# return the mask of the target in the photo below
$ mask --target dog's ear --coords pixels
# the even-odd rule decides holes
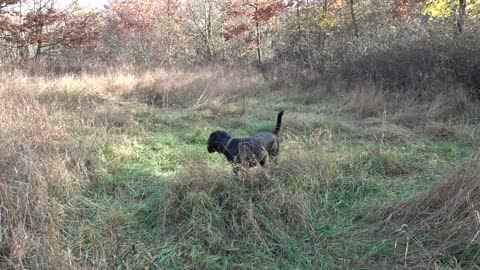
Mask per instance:
[[[229,138],[229,135],[224,131],[216,131],[212,133],[211,134],[208,141],[207,148],[208,152],[211,153],[215,152],[215,151],[220,153],[223,152],[222,148],[219,147],[222,145],[222,141],[223,141],[227,138]]]
[[[212,132],[208,140],[207,147],[208,152],[211,153],[215,152],[216,150],[218,153],[217,144],[217,132]]]
[[[218,151],[216,145],[217,144],[208,144],[207,147],[207,151],[210,153],[214,153],[212,152]]]

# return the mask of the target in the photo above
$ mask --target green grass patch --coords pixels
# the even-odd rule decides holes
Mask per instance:
[[[333,113],[336,105],[328,102],[312,102],[267,94],[257,97],[257,105],[245,107],[241,100],[218,107],[182,110],[151,108],[136,111],[133,115],[140,131],[106,144],[99,153],[99,161],[104,172],[71,202],[73,206],[68,215],[72,219],[65,224],[65,237],[75,248],[73,252],[81,265],[122,269],[140,268],[191,269],[368,269],[374,266],[389,266],[384,258],[395,255],[388,243],[393,240],[375,231],[371,222],[385,206],[391,206],[430,186],[447,168],[462,165],[478,146],[474,141],[454,138],[438,139],[415,137],[403,144],[388,144],[362,137],[355,137],[350,124],[354,119]],[[223,129],[238,137],[274,129],[276,114],[281,108],[285,111],[279,167],[265,169],[255,168],[240,177],[235,177],[223,156],[206,152],[206,141],[211,131]],[[472,245],[456,257],[471,261],[477,250]]]

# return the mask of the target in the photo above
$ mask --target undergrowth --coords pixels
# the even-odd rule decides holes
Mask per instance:
[[[431,100],[418,102],[380,92],[381,86],[371,82],[359,82],[356,90],[338,89],[339,93],[326,99],[291,89],[270,89],[268,83],[250,73],[217,74],[213,71],[197,74],[187,72],[158,70],[141,73],[118,71],[95,76],[84,74],[77,77],[33,78],[18,73],[14,83],[0,79],[0,197],[1,201],[0,268],[73,269],[87,268],[149,269],[250,269],[267,268],[290,269],[362,269],[402,267],[438,268],[478,268],[479,232],[477,193],[478,171],[472,164],[478,164],[478,106],[465,97],[461,88]],[[281,108],[286,110],[281,133],[280,164],[266,168],[253,168],[236,177],[222,155],[207,154],[205,143],[211,131],[223,128],[238,137],[273,128],[276,114]]]

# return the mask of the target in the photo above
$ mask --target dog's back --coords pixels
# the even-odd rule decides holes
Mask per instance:
[[[247,165],[247,164],[252,165],[256,163],[262,164],[268,156],[275,156],[278,152],[279,145],[278,144],[277,136],[271,132],[260,132],[250,137],[244,138],[240,138],[237,146],[238,151],[235,162]]]
[[[276,125],[272,132],[261,132],[254,135],[250,137],[241,139],[239,146],[240,159],[244,162],[248,163],[255,162],[259,162],[263,165],[268,157],[269,158],[275,160],[279,151],[278,135],[280,131],[282,118],[284,112],[283,110],[278,113],[277,118]]]
[[[233,138],[224,131],[216,131],[211,134],[208,143],[207,149],[209,153],[218,152],[224,154],[227,159],[231,162],[245,166],[251,167],[257,164],[264,165],[270,160],[276,161],[279,150],[279,146],[278,135],[280,131],[282,117],[284,112],[282,111],[278,113],[276,125],[272,132],[260,132],[250,137],[242,138]]]

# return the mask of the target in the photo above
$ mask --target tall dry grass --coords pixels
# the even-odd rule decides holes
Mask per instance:
[[[128,68],[112,70],[97,74],[83,74],[54,77],[43,75],[30,76],[20,71],[4,71],[0,76],[0,252],[0,268],[69,269],[78,268],[78,263],[69,246],[62,239],[62,227],[68,215],[68,209],[63,209],[61,201],[67,201],[94,181],[98,181],[104,169],[98,155],[111,144],[122,144],[122,135],[126,133],[140,133],[142,129],[135,117],[134,111],[149,110],[147,105],[165,108],[172,107],[214,105],[258,89],[257,76],[241,76],[236,72],[226,72],[222,74],[209,70],[201,71],[160,70],[141,72]]]
[[[223,104],[268,90],[276,82],[265,82],[257,73],[235,70],[165,70],[138,71],[128,66],[117,69],[106,69],[101,72],[53,77],[47,74],[28,75],[20,71],[2,72],[0,77],[0,268],[73,269],[91,266],[79,259],[70,244],[64,242],[64,229],[66,223],[81,217],[71,216],[69,200],[93,183],[102,179],[106,166],[99,156],[114,144],[125,160],[134,159],[136,154],[128,151],[127,135],[141,135],[144,131],[138,115],[153,109],[198,107],[223,108]],[[313,238],[306,211],[306,205],[314,202],[313,198],[304,198],[301,191],[337,188],[342,189],[345,184],[333,182],[345,164],[330,162],[331,154],[327,154],[331,135],[326,129],[310,139],[299,139],[296,143],[294,137],[289,137],[290,143],[309,144],[303,148],[312,149],[303,153],[291,153],[292,159],[277,176],[248,176],[247,181],[260,179],[260,194],[255,198],[269,211],[258,213],[250,202],[242,197],[223,198],[222,193],[231,196],[230,190],[250,196],[247,186],[237,186],[235,182],[210,170],[203,170],[200,160],[173,184],[169,199],[165,205],[159,205],[159,211],[172,218],[170,224],[161,223],[165,230],[174,229],[186,219],[196,219],[203,224],[192,231],[187,227],[180,227],[186,233],[194,233],[201,237],[210,223],[214,225],[229,239],[241,238],[243,233],[253,236],[268,249],[273,249],[264,235],[279,230],[295,232],[298,223]],[[397,101],[381,91],[381,86],[371,83],[358,86],[359,94],[349,96],[350,108],[361,117],[381,115],[389,121],[382,113]],[[462,119],[462,115],[471,115],[473,105],[460,94],[452,108],[441,105],[450,98],[439,98],[421,109],[428,121],[442,121],[448,124],[449,119]],[[224,205],[230,203],[227,210],[234,214],[236,205],[243,205],[239,220],[229,216],[217,215],[213,223],[206,218],[213,212],[212,208]],[[115,252],[105,246],[105,250],[98,251],[98,265],[106,266]],[[315,123],[314,115],[298,115],[297,124]],[[301,89],[290,93],[292,82],[284,85],[281,94],[302,95]],[[352,92],[347,89],[340,89],[343,84],[331,82],[344,94]],[[310,94],[309,103],[324,98]],[[275,179],[283,179],[285,186],[279,185]],[[211,242],[214,246],[217,238],[213,233]],[[112,235],[111,243],[116,241]]]
[[[268,265],[268,260],[277,256],[298,256],[296,248],[289,249],[288,241],[296,242],[307,250],[312,259],[311,265],[319,265],[321,254],[320,248],[321,244],[316,234],[313,213],[320,206],[316,196],[330,196],[324,190],[330,191],[346,183],[334,178],[338,175],[338,164],[331,160],[327,150],[331,145],[331,131],[322,130],[304,139],[295,135],[289,135],[289,143],[285,144],[281,159],[278,166],[273,165],[266,168],[246,170],[237,175],[232,175],[230,166],[223,169],[211,164],[201,156],[190,156],[185,161],[186,165],[165,188],[166,194],[158,202],[156,212],[158,229],[164,234],[174,237],[173,241],[178,251],[175,266],[196,269],[206,269],[215,268],[207,264],[208,260],[195,260],[193,243],[201,247],[203,253],[224,256],[227,260],[234,260],[236,256],[266,256],[257,258],[259,265]],[[299,148],[309,151],[293,151]],[[228,265],[238,265],[231,261]],[[240,261],[238,267],[243,267]]]
[[[64,267],[67,260],[62,259],[66,254],[61,246],[60,231],[62,216],[61,209],[55,209],[55,202],[51,200],[53,194],[62,195],[75,192],[81,184],[82,167],[80,163],[68,162],[69,151],[78,151],[73,149],[64,149],[63,145],[70,134],[68,124],[55,117],[50,109],[39,101],[35,96],[38,91],[39,82],[32,83],[29,78],[20,76],[15,79],[3,80],[0,85],[0,157],[0,174],[2,217],[1,223],[2,231],[2,263],[3,267],[37,268]]]
[[[472,158],[471,163],[460,169],[455,170],[443,176],[441,180],[428,189],[398,204],[395,208],[385,211],[386,217],[384,221],[387,230],[395,230],[396,237],[395,248],[391,264],[410,269],[437,269],[441,267],[460,269],[475,269],[480,263],[480,195],[480,181],[478,169],[478,158]]]

